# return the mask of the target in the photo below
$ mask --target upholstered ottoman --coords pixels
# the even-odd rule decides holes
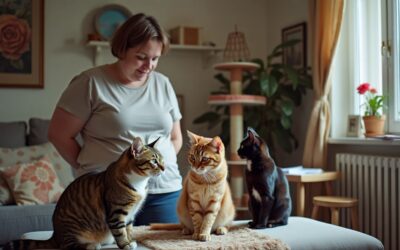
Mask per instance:
[[[344,249],[358,249],[362,250],[375,249],[384,249],[383,245],[378,239],[360,232],[326,223],[307,218],[299,217],[289,217],[289,225],[254,231],[271,236],[273,238],[279,239],[289,245],[291,249],[296,250],[302,249],[306,250],[319,249],[317,250]],[[24,234],[22,238],[29,239],[48,239],[52,233],[51,231],[44,231],[40,232],[33,232]],[[104,246],[103,249],[118,249],[115,244],[108,246]],[[247,221],[236,221],[235,226],[247,224]],[[148,248],[139,243],[137,249],[139,250]]]

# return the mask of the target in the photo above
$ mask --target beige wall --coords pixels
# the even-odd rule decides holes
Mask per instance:
[[[134,13],[143,12],[155,16],[166,29],[181,25],[196,26],[203,27],[203,39],[215,42],[219,47],[224,47],[228,32],[233,31],[235,23],[245,34],[251,51],[254,56],[264,55],[266,50],[266,16],[267,2],[263,0],[251,0],[250,3],[240,0],[169,0],[165,1],[155,0],[121,0],[117,1],[85,0],[45,0],[45,89],[0,89],[0,121],[26,120],[32,116],[49,118],[61,93],[73,76],[93,66],[92,61],[92,49],[85,46],[87,34],[93,31],[93,21],[96,10],[106,4],[113,3],[124,5]],[[198,114],[207,108],[206,100],[210,89],[219,87],[217,82],[213,80],[214,71],[210,65],[204,63],[203,53],[194,51],[173,51],[161,60],[158,70],[170,76],[177,93],[184,93],[187,105],[185,121],[189,122]],[[103,62],[112,62],[114,58],[110,57]],[[198,88],[194,93],[193,88]]]
[[[282,28],[297,24],[303,22],[308,22],[308,0],[288,0],[280,1],[268,0],[267,17],[267,40],[268,42],[267,49],[269,53],[277,44],[281,42],[281,32]],[[307,95],[303,100],[302,105],[296,109],[294,114],[293,131],[299,142],[299,148],[292,153],[278,152],[277,158],[276,160],[280,166],[302,165],[302,157],[309,118],[312,107],[313,96],[311,90]],[[311,66],[311,44],[309,27],[307,26],[308,43],[307,54],[307,64]]]
[[[112,1],[98,0],[45,0],[45,48],[44,69],[45,89],[16,89],[0,88],[0,121],[27,120],[31,117],[50,118],[58,98],[73,76],[93,66],[93,49],[85,46],[87,34],[93,31],[93,21],[96,10],[105,5],[112,3],[124,5],[134,13],[143,12],[155,16],[166,29],[172,28],[179,25],[196,26],[203,27],[203,40],[212,41],[220,47],[224,47],[228,33],[233,31],[235,24],[245,35],[252,57],[265,58],[267,54],[281,39],[281,27],[289,26],[307,20],[307,0],[246,0],[117,0]],[[206,101],[210,91],[219,89],[219,83],[213,77],[216,72],[210,65],[221,60],[222,52],[210,58],[208,53],[194,51],[171,51],[161,59],[158,70],[169,76],[178,94],[183,94],[185,99],[183,127],[205,135],[212,135],[214,131],[207,131],[204,126],[196,126],[191,123],[195,117],[209,109]],[[114,60],[106,50],[102,55],[104,64]],[[300,151],[290,157],[290,163],[299,164]],[[298,127],[302,128],[307,125],[303,117]]]

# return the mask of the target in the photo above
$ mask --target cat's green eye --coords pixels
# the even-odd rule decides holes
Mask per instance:
[[[149,161],[150,164],[155,165],[157,164],[157,160],[155,159],[153,159]]]
[[[204,162],[205,162],[209,161],[209,158],[207,157],[202,157],[201,161]]]

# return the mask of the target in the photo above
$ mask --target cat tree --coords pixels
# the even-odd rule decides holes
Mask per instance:
[[[210,95],[207,102],[212,105],[229,105],[230,111],[230,136],[229,159],[228,161],[232,194],[236,207],[247,206],[247,204],[243,204],[244,184],[244,166],[246,165],[246,161],[240,159],[237,153],[240,143],[243,138],[243,105],[265,105],[267,99],[263,96],[249,95],[242,95],[242,75],[244,71],[253,71],[260,67],[258,64],[249,62],[250,54],[246,44],[245,38],[243,33],[237,31],[237,27],[235,27],[235,31],[230,33],[228,36],[226,47],[224,51],[224,63],[214,65],[215,69],[229,72],[230,76],[230,94],[222,95]]]
[[[242,95],[242,75],[243,71],[251,71],[256,70],[259,66],[258,64],[247,62],[228,62],[214,65],[215,70],[228,71],[230,74],[230,94],[224,95],[210,95],[207,102],[212,105],[229,105],[230,111],[230,136],[229,159],[228,161],[230,177],[230,183],[232,191],[232,196],[237,207],[244,205],[242,201],[244,192],[244,166],[246,165],[246,161],[240,159],[237,153],[240,143],[243,138],[243,105],[265,105],[267,99],[263,96],[249,95]]]

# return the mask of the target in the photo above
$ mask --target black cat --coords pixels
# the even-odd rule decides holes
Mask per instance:
[[[247,128],[247,136],[243,139],[237,152],[242,159],[248,159],[246,171],[246,183],[250,198],[248,206],[252,216],[252,220],[248,227],[258,229],[282,225],[286,225],[291,212],[292,206],[288,183],[287,179],[281,169],[275,165],[274,161],[270,156],[268,148],[266,144],[252,128]]]

